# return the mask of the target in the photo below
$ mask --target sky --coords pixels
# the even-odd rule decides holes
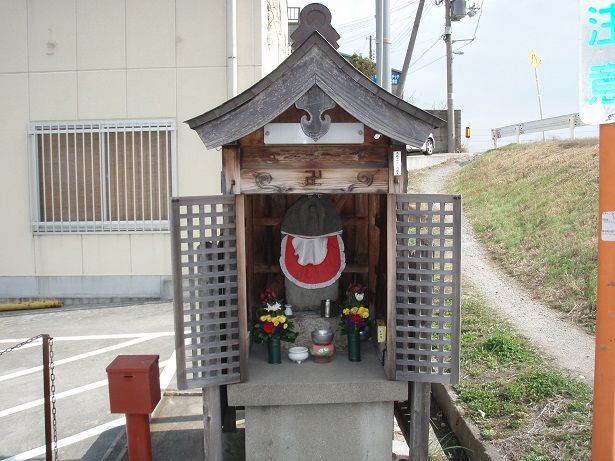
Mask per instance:
[[[453,24],[453,41],[475,38],[472,42],[462,41],[452,45],[464,54],[454,56],[453,71],[455,108],[462,110],[462,127],[471,126],[473,135],[469,143],[470,150],[483,150],[492,146],[489,129],[540,118],[534,70],[529,61],[529,53],[535,49],[542,61],[538,69],[544,118],[578,112],[578,2],[569,0],[468,0],[468,5],[475,3],[480,9],[474,17],[467,17]],[[445,45],[441,37],[444,31],[444,7],[435,5],[435,0],[426,0],[422,19],[404,93],[406,100],[423,109],[446,109],[446,72]],[[357,52],[367,56],[369,52],[369,34],[375,36],[375,0],[319,0],[331,10],[333,25],[341,36],[339,51],[347,53]],[[391,0],[391,62],[393,67],[401,70],[419,0]],[[593,135],[598,132],[595,127],[578,128],[578,136]],[[288,0],[288,6],[304,6],[312,2],[307,0]],[[547,132],[547,137],[569,133],[565,132]],[[537,139],[529,134],[524,140]]]

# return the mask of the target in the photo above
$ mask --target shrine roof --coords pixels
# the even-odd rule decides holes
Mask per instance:
[[[335,48],[317,31],[313,31],[295,50],[291,55],[269,74],[248,89],[217,107],[187,121],[188,125],[197,132],[208,149],[232,143],[264,126],[291,106],[314,86],[318,87],[343,109],[361,122],[395,141],[420,147],[434,129],[444,124],[443,120],[395,96],[374,83],[337,52]]]

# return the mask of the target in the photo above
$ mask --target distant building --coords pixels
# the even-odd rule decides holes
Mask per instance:
[[[13,0],[0,2],[0,184],[2,227],[0,243],[0,298],[66,297],[71,298],[169,297],[171,273],[168,204],[170,195],[220,194],[221,154],[206,153],[197,135],[182,122],[227,100],[226,1],[193,0]],[[287,0],[237,0],[238,91],[243,91],[272,70],[288,55]]]

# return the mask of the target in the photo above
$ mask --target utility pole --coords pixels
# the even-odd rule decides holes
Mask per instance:
[[[391,42],[390,35],[390,15],[389,0],[382,0],[382,7],[383,11],[382,16],[382,24],[383,37],[382,41],[383,45],[383,57],[382,72],[383,78],[381,87],[391,93],[391,75],[390,52],[390,46]]]
[[[421,19],[425,0],[420,0],[418,5],[414,23],[402,70],[399,82],[397,88],[396,96],[401,98],[403,95],[403,91],[405,84],[409,67],[411,60],[415,44],[419,26]]]
[[[372,47],[372,42],[374,39],[372,35],[371,35],[367,38],[369,41],[369,59],[373,61],[374,61],[374,57]]]
[[[455,140],[455,128],[454,105],[453,80],[453,65],[452,42],[451,8],[451,0],[444,0],[445,10],[445,29],[444,38],[446,45],[447,75],[447,136],[448,152],[452,153],[456,151]]]
[[[377,84],[382,87],[383,85],[383,27],[382,16],[383,10],[382,8],[383,4],[383,0],[375,0],[376,16],[376,66]]]

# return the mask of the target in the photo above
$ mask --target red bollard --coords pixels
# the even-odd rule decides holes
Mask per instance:
[[[130,461],[152,461],[151,437],[149,423],[149,415],[155,408],[161,398],[159,376],[158,355],[121,355],[116,357],[106,369],[108,375],[110,407],[111,413],[125,413],[128,445],[128,455]]]

